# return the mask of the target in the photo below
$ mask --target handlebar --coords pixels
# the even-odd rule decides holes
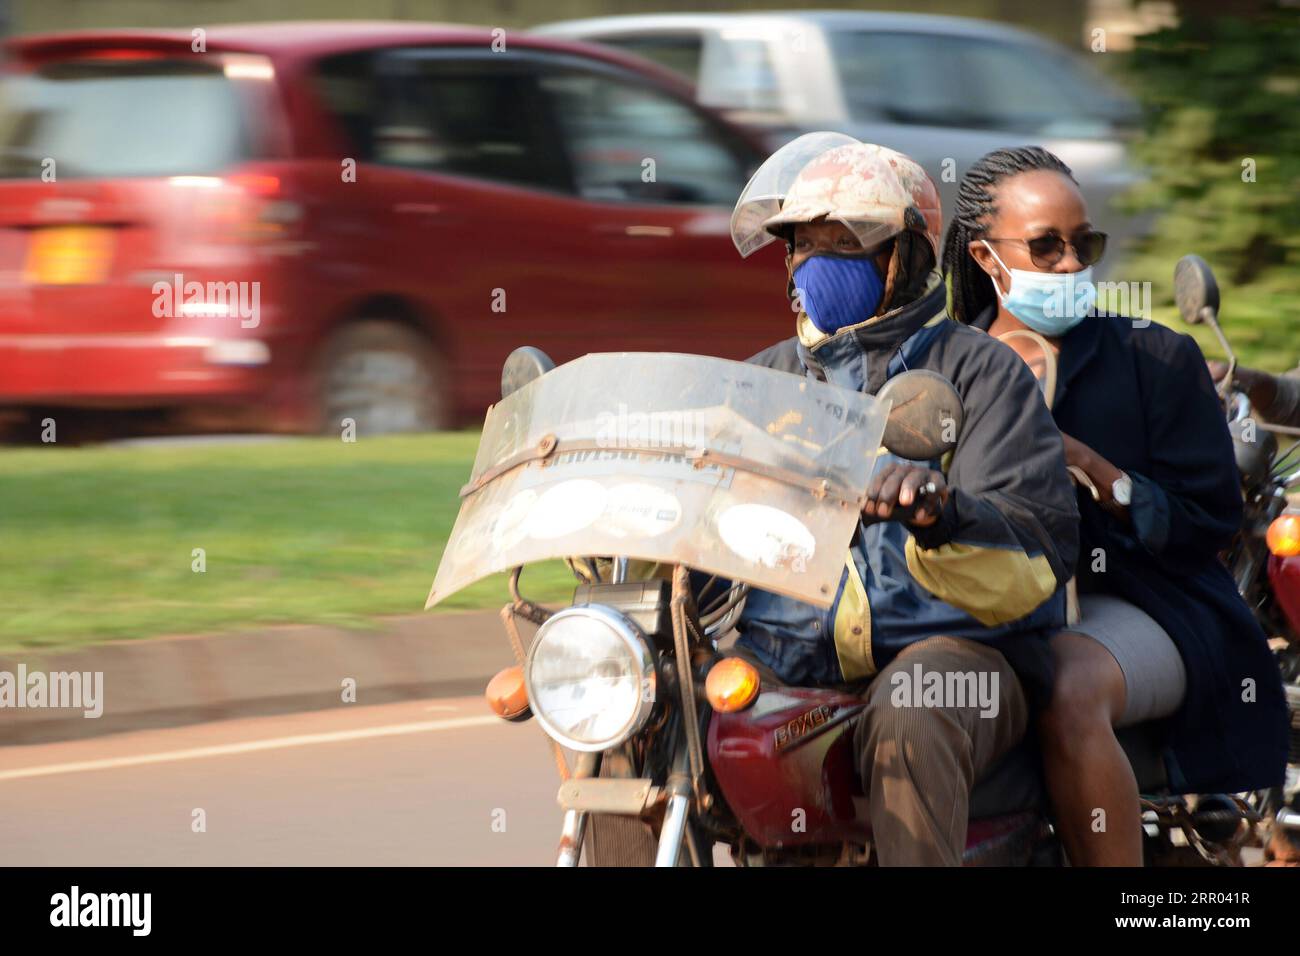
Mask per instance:
[[[927,504],[934,504],[938,496],[938,489],[934,482],[928,482],[920,488],[917,496],[911,505],[905,506],[895,504],[889,516],[885,518],[863,514],[859,518],[864,525],[872,525],[888,521],[909,522],[915,515],[917,511]]]

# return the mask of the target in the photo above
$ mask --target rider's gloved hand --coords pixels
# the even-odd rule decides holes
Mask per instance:
[[[889,462],[874,474],[867,490],[867,501],[861,511],[868,519],[885,520],[892,518],[917,527],[927,527],[935,523],[949,495],[944,475],[940,472],[917,465]]]

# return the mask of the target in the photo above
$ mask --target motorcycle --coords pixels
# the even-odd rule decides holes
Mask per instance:
[[[1286,779],[1282,786],[1247,796],[1260,817],[1270,855],[1279,861],[1300,864],[1300,509],[1291,507],[1287,496],[1300,480],[1300,441],[1280,453],[1278,435],[1300,436],[1300,429],[1258,421],[1247,394],[1233,383],[1237,358],[1219,322],[1220,293],[1212,270],[1202,258],[1191,254],[1180,260],[1175,269],[1175,299],[1182,319],[1189,325],[1209,325],[1228,359],[1228,368],[1218,387],[1233,440],[1234,454],[1242,482],[1245,521],[1224,557],[1239,592],[1270,639],[1281,672],[1290,715],[1291,734]]]
[[[699,356],[638,353],[592,354],[558,367],[535,348],[512,352],[502,373],[502,401],[489,409],[473,470],[426,606],[494,572],[508,572],[511,601],[500,614],[517,663],[494,676],[485,693],[491,710],[509,722],[535,719],[549,739],[561,778],[557,799],[564,815],[556,864],[709,866],[720,844],[738,865],[870,865],[874,860],[867,802],[853,754],[853,728],[865,704],[845,689],[766,687],[752,664],[726,652],[751,586],[827,607],[835,595],[878,449],[915,461],[937,461],[956,444],[964,416],[959,395],[946,379],[921,369],[897,374],[873,397],[758,366]],[[1165,794],[1161,741],[1149,726],[1119,732],[1142,790],[1149,863],[1240,863],[1243,846],[1258,845],[1262,811],[1244,798],[1222,795],[1191,799]],[[1035,746],[1027,738],[972,788],[965,865],[1059,865],[1065,860],[1050,820]],[[578,581],[569,607],[555,611],[525,597],[519,587],[525,566],[558,558]],[[537,626],[526,647],[520,621]]]

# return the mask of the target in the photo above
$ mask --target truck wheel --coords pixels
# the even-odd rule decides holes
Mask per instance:
[[[324,351],[319,380],[317,427],[322,434],[339,434],[348,418],[354,422],[356,436],[432,431],[449,426],[446,402],[446,381],[442,362],[427,337],[406,326],[385,320],[362,320],[342,327],[332,338]]]

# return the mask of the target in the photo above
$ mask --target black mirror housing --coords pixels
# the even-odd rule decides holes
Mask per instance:
[[[555,363],[543,350],[530,346],[523,346],[514,350],[503,364],[501,382],[501,397],[504,399],[537,378],[555,368]]]
[[[900,373],[889,380],[876,394],[879,399],[892,401],[883,441],[886,450],[902,458],[915,461],[927,461],[938,458],[955,447],[964,423],[964,408],[959,394],[951,382],[933,371],[918,369]]]
[[[1207,310],[1217,319],[1220,302],[1220,294],[1213,271],[1205,260],[1196,255],[1189,254],[1179,259],[1174,271],[1174,284],[1175,298],[1180,314],[1185,322],[1192,325],[1204,323],[1207,318]]]

